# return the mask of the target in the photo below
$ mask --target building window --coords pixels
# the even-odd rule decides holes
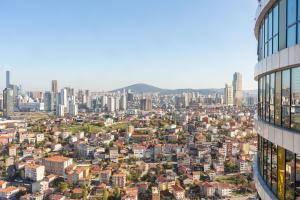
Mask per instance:
[[[294,200],[295,198],[295,162],[295,154],[287,150],[286,151],[286,167],[285,184],[285,199],[288,200]]]
[[[281,199],[285,199],[285,149],[279,146],[278,147],[278,155],[277,153],[278,159],[278,198]]]
[[[281,125],[281,72],[276,72],[276,78],[275,76],[276,81],[275,88],[275,124],[277,125]]]
[[[295,195],[298,200],[300,197],[300,155],[296,155],[296,175],[295,180],[296,178],[295,183]]]
[[[291,128],[298,130],[300,130],[300,67],[298,67],[292,69],[292,77],[291,96],[292,106],[291,110]]]
[[[272,171],[272,161],[271,163],[272,159],[272,144],[269,140],[267,143],[268,143],[267,158],[267,183],[270,189],[272,186],[272,177],[271,179],[272,175],[271,173]]]
[[[276,196],[277,194],[277,185],[278,181],[277,177],[278,173],[277,168],[277,146],[274,144],[272,144],[272,191]]]
[[[283,127],[288,128],[290,128],[290,70],[286,70],[282,72],[282,123]]]
[[[273,72],[270,76],[270,84],[269,82],[270,87],[269,96],[270,94],[269,100],[270,98],[269,102],[270,106],[269,116],[270,114],[270,123],[272,123],[273,125],[275,118],[274,108],[275,96],[275,75]]]
[[[277,3],[273,9],[273,53],[274,53],[278,52],[279,30],[279,7]]]
[[[292,46],[296,44],[296,37],[297,13],[297,0],[287,0],[287,47],[288,47]]]
[[[268,75],[266,75],[265,78],[265,105],[266,115],[265,119],[268,123],[269,122],[270,116],[270,101],[269,103],[270,97],[270,83],[269,85],[270,80],[270,76]]]
[[[260,24],[258,43],[258,50],[257,48],[258,56],[258,60],[260,60],[278,51],[279,29],[279,5],[275,4],[273,8],[270,9],[268,13],[265,17],[261,25]]]

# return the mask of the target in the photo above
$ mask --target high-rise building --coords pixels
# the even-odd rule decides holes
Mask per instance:
[[[44,103],[45,111],[49,112],[54,111],[54,94],[55,93],[51,92],[48,91],[44,93]]]
[[[120,106],[121,110],[127,110],[127,98],[125,89],[124,88],[123,93],[121,99],[121,101]]]
[[[267,0],[261,0],[258,7],[255,25],[255,33],[258,43],[258,61],[255,68],[254,78],[258,81],[258,106],[257,117],[255,120],[255,127],[258,134],[258,145],[257,156],[254,163],[254,174],[257,191],[261,199],[277,199],[281,200],[290,199],[300,199],[300,97],[300,40],[297,30],[300,30],[300,25],[298,22],[300,14],[300,0],[279,0],[275,1]]]
[[[69,115],[73,116],[77,116],[78,114],[78,104],[74,101],[76,100],[72,100],[71,102],[70,100],[69,107]]]
[[[56,115],[59,117],[64,117],[65,112],[65,108],[63,104],[62,106],[61,104],[57,106],[56,111]]]
[[[115,97],[109,97],[108,100],[107,104],[107,108],[108,112],[115,112],[116,110],[115,106],[116,104],[115,105],[116,100],[115,102]]]
[[[147,97],[140,100],[140,109],[144,111],[151,111],[152,109],[152,101],[151,97]]]
[[[225,105],[232,106],[233,104],[233,90],[232,86],[230,86],[227,84],[225,84],[224,94],[225,100],[224,98],[225,102],[224,101]]]
[[[10,82],[10,71],[6,71],[6,88],[9,88],[11,83]]]
[[[235,72],[233,76],[232,86],[233,88],[233,95],[234,105],[239,106],[243,105],[242,104],[243,98],[242,81],[242,74],[238,72]]]
[[[68,112],[68,102],[69,104],[68,99],[68,95],[67,90],[68,89],[64,88],[62,90],[61,88],[60,97],[60,104],[64,106],[66,112]]]
[[[58,91],[58,81],[56,80],[52,80],[52,85],[51,90],[53,93],[57,93]]]
[[[14,101],[13,90],[10,88],[5,88],[3,92],[3,116],[7,118],[11,117],[13,115],[14,111],[14,103],[13,99]]]

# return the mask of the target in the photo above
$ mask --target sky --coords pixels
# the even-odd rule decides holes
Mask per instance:
[[[79,89],[90,89],[94,91],[110,90],[137,83],[147,83],[158,87],[171,89],[180,88],[222,88],[227,83],[231,83],[234,71],[241,72],[243,76],[243,84],[245,89],[256,89],[256,84],[253,79],[254,67],[257,61],[256,52],[256,40],[254,36],[254,18],[257,2],[253,0],[88,0],[0,0],[0,88],[4,89],[5,81],[5,70],[11,70],[11,79],[14,84],[21,84],[25,90],[51,90],[51,80],[57,79],[60,87],[70,86]]]

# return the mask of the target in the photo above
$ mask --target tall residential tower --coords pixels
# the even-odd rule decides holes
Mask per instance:
[[[243,98],[242,81],[242,74],[238,72],[235,72],[233,76],[232,86],[233,88],[233,97],[234,105],[239,106],[243,105],[242,104]]]

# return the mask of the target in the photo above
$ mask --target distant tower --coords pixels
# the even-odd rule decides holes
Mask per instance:
[[[6,71],[6,88],[9,88],[10,86],[10,71]]]
[[[14,95],[13,90],[9,88],[5,88],[3,92],[3,113],[4,117],[8,118],[13,115],[14,111]]]
[[[125,89],[124,88],[123,93],[121,97],[120,106],[121,110],[125,111],[126,109],[127,111],[127,98]]]
[[[229,106],[232,106],[233,104],[233,91],[232,86],[230,86],[227,84],[225,84],[224,94],[225,98],[225,104]]]
[[[149,97],[145,97],[147,98],[144,98],[140,100],[140,109],[144,111],[151,111],[152,109],[152,99]]]
[[[53,111],[55,106],[54,101],[54,97],[55,99],[54,93],[48,91],[44,93],[44,103],[45,111],[49,112]]]
[[[234,105],[241,106],[242,104],[243,97],[242,84],[242,74],[237,72],[235,72],[233,76],[233,80],[232,84],[233,88],[233,100]]]
[[[52,80],[52,85],[51,90],[53,93],[57,93],[58,91],[58,84],[57,80]]]

